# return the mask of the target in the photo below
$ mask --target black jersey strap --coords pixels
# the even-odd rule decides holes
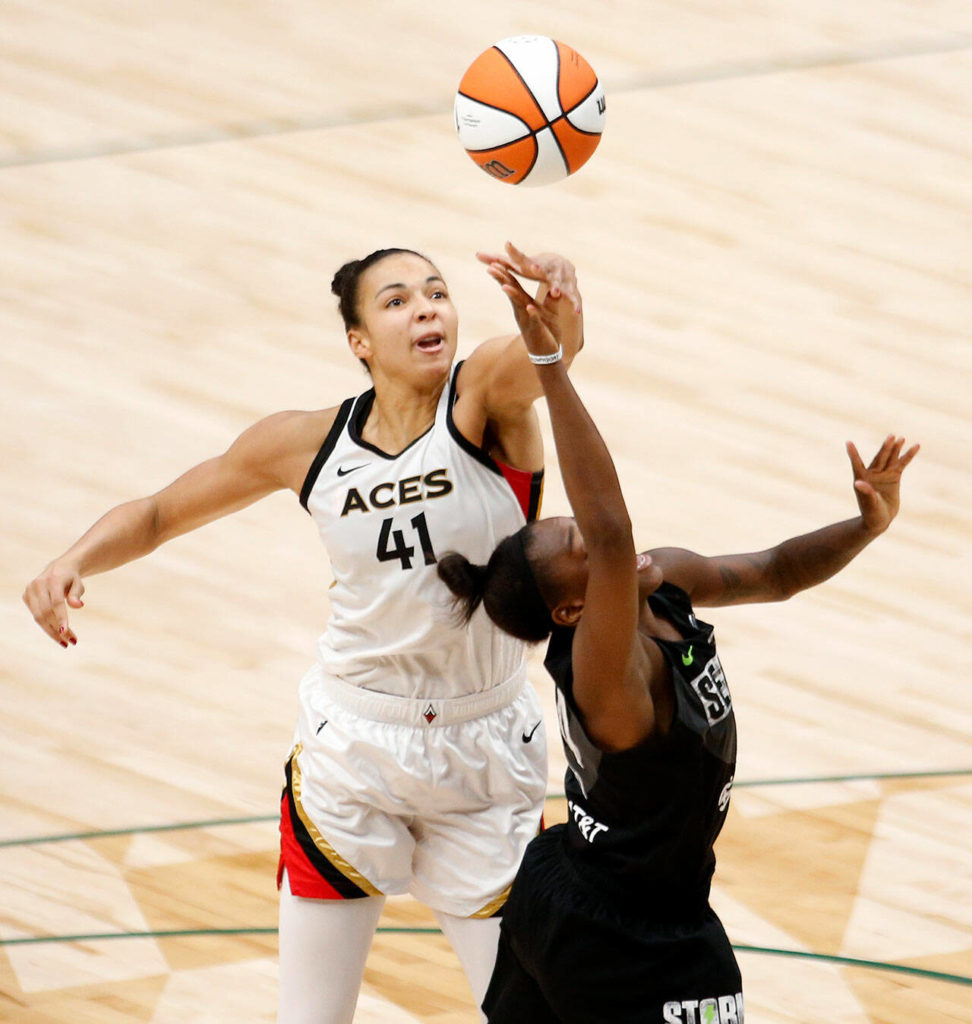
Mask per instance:
[[[352,397],[345,400],[340,407],[333,424],[315,457],[306,477],[300,492],[299,500],[301,505],[309,512],[308,503],[310,495],[324,465],[334,448],[340,435],[348,420],[356,398]]]
[[[464,360],[457,363],[450,384],[447,413],[447,426],[450,434],[454,441],[466,452],[492,472],[501,475],[502,471],[499,465],[485,450],[468,439],[460,432],[453,419],[453,408],[458,397],[457,387],[460,370],[464,364]]]

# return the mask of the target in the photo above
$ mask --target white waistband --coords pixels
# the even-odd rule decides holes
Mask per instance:
[[[455,724],[481,717],[508,705],[522,692],[526,679],[525,666],[503,683],[486,691],[457,698],[434,699],[424,698],[408,698],[367,690],[322,671],[320,675],[321,692],[346,709],[367,719],[392,724],[440,726]]]

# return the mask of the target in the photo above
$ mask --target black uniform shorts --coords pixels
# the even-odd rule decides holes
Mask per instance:
[[[729,940],[717,915],[708,907],[681,919],[652,920],[651,915],[607,897],[580,879],[569,863],[557,826],[532,840],[504,909],[497,963],[482,1006],[491,1024],[743,1024],[742,980]]]

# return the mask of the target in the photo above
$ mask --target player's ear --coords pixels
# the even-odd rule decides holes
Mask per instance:
[[[371,347],[369,342],[365,335],[359,330],[353,328],[347,332],[348,343],[351,351],[354,356],[359,359],[366,359],[370,357],[372,353]]]
[[[563,601],[555,607],[551,612],[551,617],[556,624],[562,626],[575,626],[579,620],[584,606],[583,600]]]

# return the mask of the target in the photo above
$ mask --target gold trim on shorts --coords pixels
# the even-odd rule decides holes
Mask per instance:
[[[297,758],[302,749],[302,744],[298,743],[295,747],[291,759],[291,785],[295,807],[301,821],[317,848],[338,871],[368,894],[374,896],[384,895],[367,878],[356,869],[331,846],[303,809],[301,800],[302,778],[298,764]]]
[[[502,893],[489,903],[478,911],[470,915],[469,918],[480,919],[493,917],[497,912],[504,905],[508,898],[511,890],[511,884]]]

